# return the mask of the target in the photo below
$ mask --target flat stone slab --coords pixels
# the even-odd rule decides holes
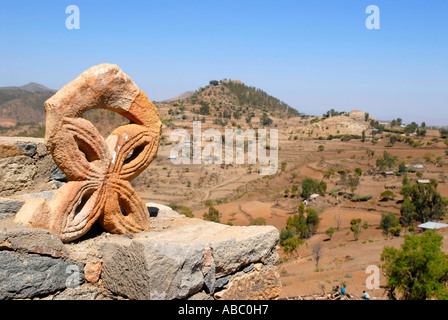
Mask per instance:
[[[167,207],[156,204],[146,204],[159,207],[159,215],[150,221],[156,228],[148,232],[141,232],[126,240],[121,236],[111,235],[101,240],[101,249],[103,253],[103,270],[102,277],[104,285],[109,290],[133,299],[182,299],[199,292],[207,280],[209,288],[218,279],[244,268],[253,263],[260,262],[266,265],[274,266],[278,260],[278,255],[275,249],[279,238],[279,231],[274,226],[261,226],[239,227],[204,221],[199,219],[182,217],[176,212]]]

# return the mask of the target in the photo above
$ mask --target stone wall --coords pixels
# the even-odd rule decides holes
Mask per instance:
[[[90,300],[109,299],[163,300],[178,299],[223,299],[227,300],[246,299],[274,299],[280,295],[281,285],[276,265],[278,260],[276,249],[279,237],[278,230],[271,226],[259,226],[241,227],[224,225],[186,217],[161,204],[149,203],[148,207],[158,208],[157,216],[151,218],[151,231],[130,235],[113,235],[94,228],[80,240],[64,245],[55,234],[45,229],[27,227],[15,224],[12,216],[0,219],[0,299],[86,299]]]
[[[0,182],[0,196],[7,196],[21,192],[31,192],[42,191],[42,189],[49,189],[52,187],[46,184],[50,181],[50,172],[54,164],[50,154],[45,147],[44,140],[39,138],[4,137],[0,137]]]
[[[0,137],[0,218],[2,218],[17,213],[27,199],[40,197],[50,199],[56,189],[66,181],[65,175],[58,169],[46,147],[42,138],[17,137]]]

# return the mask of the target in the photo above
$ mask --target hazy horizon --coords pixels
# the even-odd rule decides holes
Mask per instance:
[[[21,86],[33,81],[57,90],[91,66],[106,62],[118,64],[152,100],[161,101],[207,85],[210,80],[237,79],[250,86],[257,87],[306,114],[320,115],[330,109],[349,111],[358,109],[368,112],[375,118],[389,120],[399,117],[406,123],[424,121],[429,125],[448,125],[448,23],[448,3],[442,0],[418,1],[353,0],[339,1],[324,0],[312,1],[228,1],[224,3],[203,0],[189,1],[79,1],[55,4],[49,1],[18,1],[3,4],[0,19],[3,47],[0,53],[1,86]],[[78,5],[80,12],[80,30],[66,29],[66,7],[71,4]],[[376,4],[380,10],[380,30],[366,29],[366,6]]]

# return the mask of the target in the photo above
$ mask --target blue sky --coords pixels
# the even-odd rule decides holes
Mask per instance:
[[[448,125],[448,0],[309,0],[305,1],[293,0],[238,0],[217,1],[211,0],[154,1],[58,0],[30,1],[4,1],[0,6],[0,86],[21,85],[34,81],[55,89],[59,89],[89,67],[104,62],[118,64],[152,100],[163,100],[208,84],[209,80],[237,79],[263,90],[305,113],[319,115],[331,108],[342,110],[361,109],[380,119],[402,118],[407,122],[414,121],[437,125]],[[80,30],[68,30],[65,25],[66,17],[65,8],[73,3],[80,8]],[[380,30],[368,30],[365,26],[367,6],[374,4],[380,8]]]

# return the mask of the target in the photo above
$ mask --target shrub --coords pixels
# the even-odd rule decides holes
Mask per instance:
[[[250,221],[250,225],[266,225],[266,221],[265,218],[261,217],[256,217],[258,218],[253,219]]]
[[[220,214],[218,210],[212,206],[210,206],[208,212],[209,213],[204,213],[203,216],[204,220],[209,221],[215,222],[219,223],[220,221]]]
[[[332,237],[335,231],[334,227],[329,227],[331,228],[328,228],[325,232],[330,238],[331,240],[332,238]]]
[[[264,126],[268,126],[272,124],[273,122],[273,120],[266,114],[268,113],[263,113],[263,114],[260,120],[262,125]]]
[[[356,195],[352,197],[351,198],[350,200],[354,202],[362,202],[369,201],[374,196],[370,195]]]
[[[393,236],[394,236],[398,237],[400,234],[402,230],[402,227],[400,226],[395,226],[397,227],[393,227],[389,228],[389,233]]]
[[[339,188],[335,187],[337,188],[332,188],[329,192],[329,194],[333,196],[333,197],[337,197],[339,195],[337,194],[340,190],[340,188]]]
[[[398,226],[399,222],[398,218],[396,217],[394,213],[389,213],[387,214],[383,214],[380,222],[380,226],[386,236],[388,236],[390,232],[390,229]]]
[[[295,252],[296,252],[300,245],[304,244],[303,240],[296,237],[291,237],[293,238],[289,238],[283,242],[283,252],[288,255],[292,254]]]
[[[308,199],[311,194],[316,193],[321,194],[319,195],[324,196],[326,191],[327,186],[326,182],[323,181],[319,182],[311,178],[305,178],[302,183],[302,191],[301,195],[304,199]]]
[[[392,191],[388,190],[385,191],[380,194],[380,196],[382,201],[384,201],[393,200],[396,196]]]
[[[351,225],[350,230],[353,232],[355,240],[358,240],[359,236],[361,232],[360,223],[361,225],[361,219],[352,219],[350,222]]]
[[[334,169],[330,168],[331,169],[326,170],[323,175],[323,177],[327,179],[331,178],[332,174],[333,176],[335,172]]]
[[[168,206],[172,208],[173,210],[186,216],[187,217],[192,218],[194,217],[192,212],[191,208],[186,206],[174,204],[175,203],[170,203]]]
[[[209,103],[205,102],[206,101],[201,101],[201,106],[199,110],[199,114],[204,115],[209,115],[210,113],[210,108]]]
[[[280,245],[282,245],[283,247],[284,242],[288,239],[294,237],[293,231],[291,229],[287,228],[288,229],[282,229],[280,233],[279,239],[280,241]]]

